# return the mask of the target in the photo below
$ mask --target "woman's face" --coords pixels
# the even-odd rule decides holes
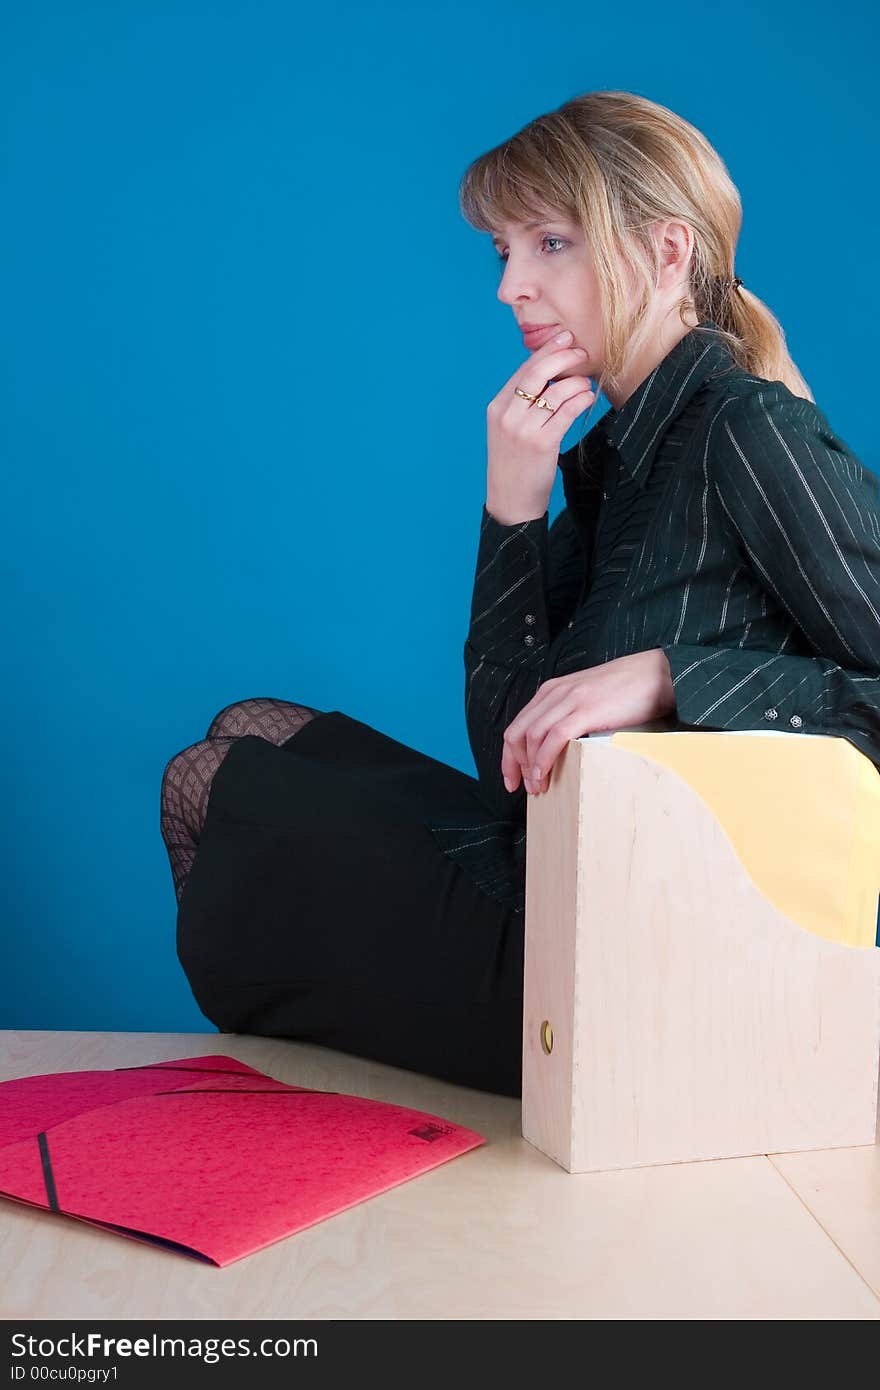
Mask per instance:
[[[600,315],[598,283],[583,234],[578,224],[558,216],[537,225],[511,223],[491,237],[496,250],[503,261],[498,264],[502,275],[497,297],[512,308],[518,323],[552,324],[556,333],[568,328],[574,336],[571,345],[582,347],[588,354],[582,365],[573,365],[559,373],[560,377],[575,375],[592,377],[594,383],[602,368],[603,335]],[[525,342],[527,351],[535,351],[541,342]]]

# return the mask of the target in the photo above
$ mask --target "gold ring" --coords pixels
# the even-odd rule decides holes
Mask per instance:
[[[518,387],[515,389],[515,393],[521,397],[531,402],[535,402],[536,397]]]

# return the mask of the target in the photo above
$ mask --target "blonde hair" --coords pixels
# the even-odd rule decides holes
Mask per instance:
[[[700,131],[674,112],[641,96],[624,91],[596,91],[576,96],[548,114],[538,116],[512,137],[475,159],[462,176],[459,194],[462,214],[478,231],[497,232],[503,225],[562,215],[580,224],[593,258],[605,329],[603,370],[596,382],[596,404],[603,387],[619,378],[644,341],[660,268],[658,249],[649,227],[657,220],[675,219],[687,223],[694,233],[687,294],[678,305],[683,324],[687,311],[714,322],[737,364],[756,377],[781,381],[796,395],[815,400],[788,352],[783,328],[767,306],[744,286],[729,289],[742,219],[741,199],[721,157]],[[626,266],[634,273],[638,299],[633,311],[627,310]]]

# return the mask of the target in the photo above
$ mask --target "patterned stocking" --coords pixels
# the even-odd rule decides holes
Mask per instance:
[[[235,703],[222,710],[211,723],[205,739],[187,747],[169,760],[163,774],[160,801],[160,829],[169,857],[176,896],[178,901],[194,858],[206,815],[209,796],[214,776],[232,744],[244,735],[256,735],[279,746],[321,711],[302,705],[270,698],[256,698]]]

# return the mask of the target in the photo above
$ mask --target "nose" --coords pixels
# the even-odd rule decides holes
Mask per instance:
[[[516,284],[514,284],[514,276],[510,270],[510,261],[507,261],[505,271],[500,279],[498,287],[498,296],[502,304],[514,304],[520,296],[521,291],[517,292]]]
[[[502,304],[515,304],[521,300],[527,302],[535,297],[534,273],[530,279],[525,268],[525,263],[508,251],[507,258],[498,289],[498,296]]]
[[[502,303],[512,306],[520,301],[528,302],[535,298],[535,287],[533,282],[529,282],[522,271],[512,268],[512,261],[508,259],[497,290],[497,297]]]

